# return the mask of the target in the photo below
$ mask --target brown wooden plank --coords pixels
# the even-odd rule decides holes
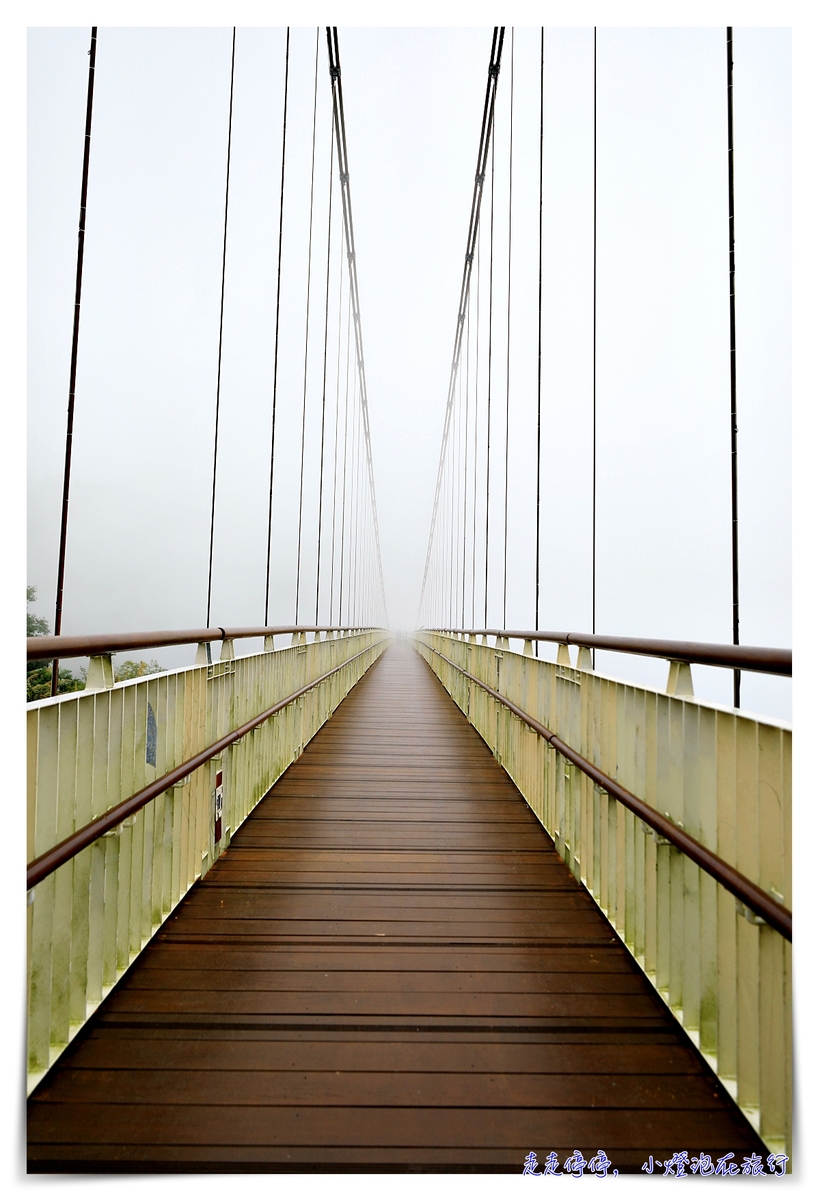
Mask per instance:
[[[268,1039],[260,1040],[257,1033],[248,1042],[176,1034],[172,1041],[139,1031],[123,1030],[116,1035],[106,1031],[83,1040],[71,1057],[71,1069],[120,1068],[129,1070],[160,1067],[182,1071],[302,1071],[449,1072],[467,1076],[475,1072],[494,1072],[509,1075],[536,1073],[631,1075],[700,1075],[700,1062],[691,1050],[676,1044],[558,1044],[542,1042],[479,1041],[375,1041]]]
[[[578,994],[627,994],[650,995],[649,985],[628,972],[610,973],[463,971],[438,971],[316,970],[310,971],[255,969],[231,969],[198,966],[184,969],[145,968],[134,981],[128,991],[147,990],[201,990],[250,992],[300,991],[365,992],[371,989],[381,992],[410,993],[450,993],[476,995],[487,993]]]
[[[155,1096],[150,1103],[107,1104],[75,1101],[69,1104],[38,1103],[29,1114],[29,1143],[66,1142],[74,1145],[114,1142],[124,1146],[172,1142],[198,1146],[227,1145],[239,1146],[295,1144],[308,1145],[442,1147],[450,1145],[507,1147],[513,1145],[538,1146],[547,1135],[549,1145],[591,1145],[605,1148],[610,1156],[622,1146],[638,1146],[649,1154],[654,1145],[672,1144],[679,1148],[736,1150],[757,1147],[759,1141],[740,1113],[721,1110],[555,1108],[482,1108],[475,1105],[447,1108],[312,1106],[297,1107],[218,1104],[177,1105],[160,1103]]]
[[[39,1095],[42,1103],[68,1103],[94,1095],[96,1104],[151,1104],[155,1097],[162,1097],[162,1104],[183,1105],[293,1106],[297,1105],[441,1107],[538,1108],[558,1109],[575,1108],[687,1109],[712,1110],[721,1107],[721,1094],[696,1073],[669,1078],[651,1075],[600,1073],[496,1073],[357,1071],[215,1069],[211,1067],[197,1070],[159,1069],[66,1069]]]
[[[326,992],[316,987],[308,991],[166,989],[121,989],[111,1001],[109,1011],[119,1013],[192,1013],[296,1015],[321,1014],[369,1016],[381,1014],[395,1016],[561,1017],[571,1019],[589,1017],[620,1017],[651,1018],[655,1013],[654,997],[616,993],[611,994],[481,993],[379,991],[371,988],[364,992]]]

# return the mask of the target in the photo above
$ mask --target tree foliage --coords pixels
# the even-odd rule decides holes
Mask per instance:
[[[27,662],[27,702],[45,698],[51,695],[52,664],[36,660]],[[74,676],[71,671],[65,668],[60,668],[58,674],[58,693],[65,693],[83,690],[85,686],[84,678]],[[27,610],[27,637],[48,636],[50,629],[47,620]],[[35,586],[27,585],[27,606],[36,601],[37,590]]]
[[[165,669],[155,660],[151,660],[151,662],[127,660],[116,668],[115,675],[116,681],[128,680],[160,672]]]
[[[27,637],[44,636],[49,634],[50,628],[46,619],[37,616],[31,612],[27,612]],[[36,599],[36,587],[29,585],[27,587],[27,605],[33,603]]]

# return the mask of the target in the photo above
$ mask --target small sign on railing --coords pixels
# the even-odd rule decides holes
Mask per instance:
[[[215,796],[214,811],[215,819],[214,840],[217,844],[221,839],[222,831],[223,795],[224,791],[223,782],[223,773],[220,769],[216,774]]]

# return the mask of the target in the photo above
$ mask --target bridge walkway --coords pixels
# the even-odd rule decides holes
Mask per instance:
[[[664,1159],[676,1151],[767,1155],[764,1146],[667,1011],[584,889],[575,881],[518,791],[418,655],[398,642],[378,661],[238,831],[229,849],[180,905],[28,1102],[30,1171],[521,1171],[526,1154],[605,1153],[620,1171],[639,1171],[647,1158]]]

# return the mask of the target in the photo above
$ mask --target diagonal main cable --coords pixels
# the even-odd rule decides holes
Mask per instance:
[[[349,172],[337,27],[327,27],[327,38],[330,76],[333,96],[333,116],[341,191],[344,230],[347,253],[360,400],[363,423],[368,474],[384,621],[387,610],[378,521],[372,456],[363,347],[356,259],[349,180]]]
[[[434,535],[438,512],[446,447],[449,435],[456,381],[459,365],[466,311],[469,295],[473,261],[479,226],[480,211],[494,120],[495,103],[505,31],[505,27],[494,27],[482,123],[470,217],[465,259],[459,300],[457,321],[435,494],[419,606],[420,614],[426,589]]]

